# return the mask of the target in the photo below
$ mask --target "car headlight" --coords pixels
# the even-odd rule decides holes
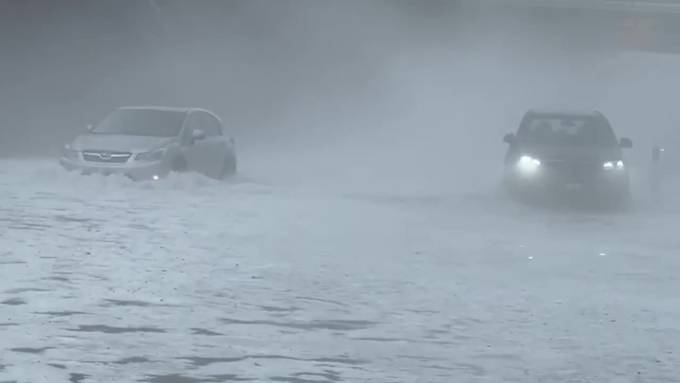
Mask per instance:
[[[608,170],[623,170],[625,169],[625,165],[623,161],[619,160],[620,161],[608,161],[603,164],[603,169]]]
[[[63,148],[62,152],[62,156],[67,159],[74,160],[78,160],[79,158],[79,151],[73,149],[68,145],[67,145]]]
[[[158,149],[152,151],[139,153],[135,156],[135,160],[138,161],[150,162],[155,161],[160,161],[164,158],[166,151],[165,149]]]
[[[541,161],[539,159],[532,157],[528,155],[524,155],[519,158],[517,165],[517,170],[524,175],[532,175],[536,173],[540,169],[541,165]]]

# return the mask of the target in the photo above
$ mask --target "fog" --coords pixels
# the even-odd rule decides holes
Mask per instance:
[[[0,0],[0,381],[143,382],[255,381],[270,382],[599,382],[622,381],[669,382],[680,376],[680,313],[677,302],[680,245],[675,230],[680,212],[680,174],[675,169],[680,109],[675,106],[680,85],[680,11],[668,2],[487,0]],[[503,188],[506,133],[516,132],[524,114],[531,108],[599,110],[609,119],[617,137],[630,137],[635,145],[616,158],[595,158],[593,172],[606,181],[630,175],[632,198],[615,210],[537,204],[513,198]],[[141,138],[161,147],[124,148],[130,168],[152,158],[153,173],[138,181],[110,173],[85,175],[59,166],[71,154],[84,163],[87,148],[64,147],[111,111],[126,104],[205,108],[220,116],[235,141],[239,172],[214,177],[164,165],[177,146],[193,151],[206,136]],[[522,177],[521,160],[544,166],[527,151],[511,168]],[[664,146],[664,161],[653,166],[652,147]]]
[[[71,1],[7,1],[2,3],[2,91],[0,134],[2,156],[56,156],[64,143],[119,105],[199,106],[215,111],[232,127],[247,160],[242,163],[256,172],[286,174],[287,181],[313,179],[317,185],[330,176],[364,185],[407,175],[413,184],[434,189],[460,188],[488,175],[494,178],[504,149],[498,137],[515,130],[523,113],[531,107],[556,106],[561,108],[600,109],[611,119],[618,134],[632,136],[639,145],[640,160],[647,159],[648,146],[671,132],[676,117],[671,98],[677,79],[674,56],[648,57],[625,49],[625,38],[635,40],[635,32],[624,31],[614,20],[621,16],[584,10],[515,7],[492,2],[410,1],[187,1],[151,1],[91,2]]]

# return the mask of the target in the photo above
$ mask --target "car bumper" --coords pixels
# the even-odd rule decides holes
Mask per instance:
[[[530,177],[514,174],[510,174],[507,180],[513,191],[517,192],[530,197],[575,197],[587,200],[617,200],[629,197],[629,178],[627,173],[612,174],[600,173],[585,178],[577,179],[551,174],[536,174]]]
[[[59,161],[62,167],[70,171],[76,171],[86,175],[92,174],[111,175],[121,175],[126,176],[134,180],[139,180],[152,179],[166,176],[169,172],[169,168],[163,161],[133,164],[103,164],[87,162],[80,160],[73,160],[62,157]]]

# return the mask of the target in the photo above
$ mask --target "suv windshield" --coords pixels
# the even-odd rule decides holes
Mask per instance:
[[[518,138],[523,141],[534,144],[550,146],[616,146],[616,139],[614,133],[607,123],[596,117],[543,116],[531,118],[518,132]]]
[[[185,118],[185,113],[180,111],[173,111],[120,109],[113,112],[94,128],[93,133],[100,134],[114,134],[144,136],[171,137],[179,135]]]

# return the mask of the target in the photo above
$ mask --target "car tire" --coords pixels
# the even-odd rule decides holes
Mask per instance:
[[[237,160],[236,156],[232,154],[228,156],[224,161],[220,174],[220,179],[224,179],[237,173]]]
[[[176,173],[186,172],[188,168],[187,163],[184,157],[178,156],[174,157],[172,161],[171,160],[170,168],[172,172],[178,172]]]

